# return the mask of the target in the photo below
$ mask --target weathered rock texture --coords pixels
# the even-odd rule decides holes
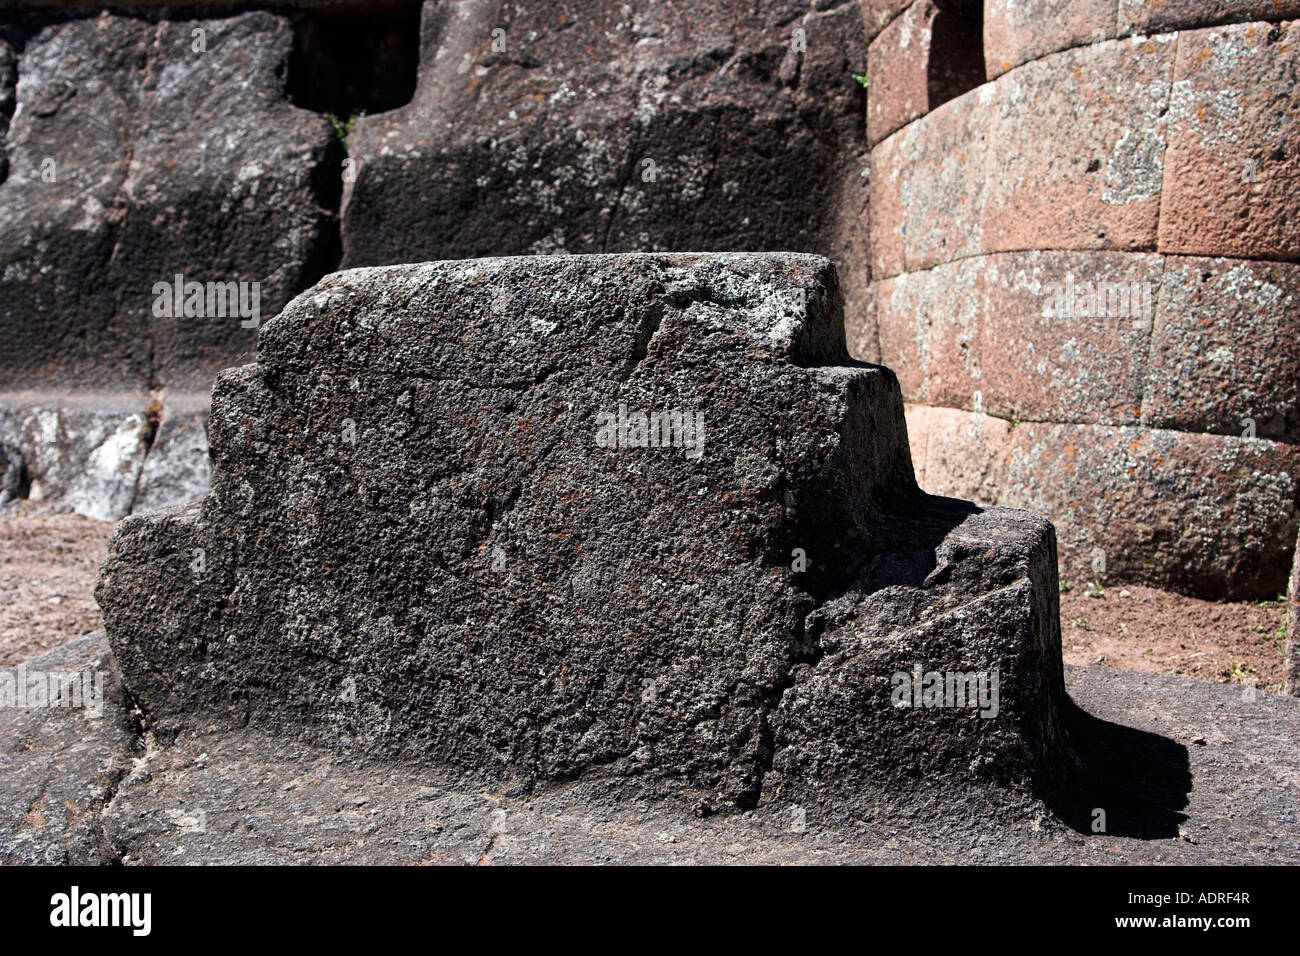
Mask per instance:
[[[676,250],[817,252],[832,257],[842,272],[849,311],[860,309],[868,276],[865,257],[866,149],[862,127],[863,91],[851,76],[867,66],[864,27],[858,7],[791,0],[759,4],[730,0],[605,3],[564,6],[475,0],[424,5],[419,83],[412,103],[384,115],[361,118],[348,143],[356,180],[346,185],[343,212],[344,266],[492,255]]]
[[[424,3],[416,50],[415,4],[288,0],[280,4],[161,3],[145,11],[75,0],[19,0],[0,38],[0,336],[0,400],[32,390],[0,412],[7,433],[0,504],[35,489],[59,490],[45,501],[103,516],[175,502],[206,486],[202,413],[187,396],[205,392],[217,369],[251,359],[255,333],[241,318],[155,318],[153,286],[179,273],[199,282],[257,281],[265,316],[333,267],[483,255],[650,250],[798,250],[829,255],[840,269],[853,354],[897,369],[907,401],[1044,425],[1147,429],[1268,442],[1212,458],[1195,479],[1260,500],[1237,521],[1193,525],[1188,536],[1226,554],[1222,573],[1191,575],[1208,594],[1257,595],[1283,578],[1294,539],[1295,495],[1286,488],[1297,441],[1297,203],[1297,0],[1078,0],[1064,7],[1034,0],[800,0],[559,4],[484,0]],[[1112,314],[1043,315],[1044,290],[1069,278],[1082,283],[1137,283],[1154,290],[1151,324]],[[28,410],[60,402],[89,409],[101,393],[125,394],[95,419],[92,449],[34,448]],[[84,468],[108,435],[161,401],[153,445],[116,441],[122,467],[89,475],[73,499],[55,473]],[[1114,490],[1107,463],[1033,495],[1053,517]],[[1116,525],[1060,535],[1067,568],[1092,560],[1075,549],[1164,535],[1151,526]],[[1112,563],[1156,585],[1186,581],[1175,546]],[[1162,501],[1169,516],[1205,514],[1199,502],[1164,479],[1137,498]],[[965,472],[980,468],[991,500],[1007,500],[994,468],[943,454]],[[965,478],[936,465],[926,473],[929,490],[959,494]],[[1267,475],[1226,471],[1264,455]],[[1135,470],[1159,476],[1159,460]]]
[[[212,403],[213,492],[190,508],[129,517],[118,526],[97,593],[128,688],[164,736],[202,716],[299,732],[380,753],[436,760],[478,778],[528,785],[590,773],[684,777],[710,808],[753,804],[769,766],[781,769],[782,788],[849,803],[941,775],[954,792],[1014,803],[1053,793],[1067,769],[1053,531],[1041,518],[921,495],[913,479],[897,382],[885,368],[849,363],[834,269],[822,257],[776,254],[547,257],[446,262],[339,272],[296,299],[261,334],[259,364],[221,373]],[[913,668],[1000,674],[998,715],[891,707],[892,676]],[[621,409],[702,415],[702,446],[610,449],[597,444],[599,413]]]
[[[3,144],[15,105],[16,67],[16,58],[12,47],[3,36],[0,36],[0,144]],[[6,152],[0,148],[0,184],[6,178],[8,171],[8,161]]]
[[[700,818],[689,795],[648,793],[624,780],[581,780],[526,794],[463,785],[435,768],[332,751],[257,728],[195,728],[167,745],[137,731],[127,701],[109,692],[103,719],[91,721],[68,709],[0,710],[0,738],[16,742],[0,762],[0,790],[12,795],[0,816],[0,861],[149,864],[429,863],[470,865],[548,863],[856,863],[1226,864],[1300,862],[1300,841],[1290,823],[1300,810],[1296,787],[1276,784],[1300,774],[1300,702],[1196,680],[1095,667],[1066,669],[1068,692],[1096,719],[1093,769],[1114,782],[1104,793],[1079,793],[1087,825],[1071,829],[1043,825],[1043,820],[921,810],[903,817],[882,807],[847,818],[819,805],[778,800],[767,787],[756,811]],[[112,658],[102,632],[59,652],[73,666]],[[1106,809],[1106,833],[1093,832],[1093,808]]]
[[[426,2],[419,51],[396,51],[418,3],[354,4],[309,0],[272,4],[161,3],[144,10],[72,0],[21,0],[10,38],[0,29],[0,136],[7,121],[15,75],[19,111],[7,146],[15,169],[0,193],[0,391],[139,390],[147,407],[160,388],[206,391],[216,370],[249,360],[256,334],[243,318],[155,318],[153,286],[180,273],[198,282],[258,281],[266,317],[337,264],[344,245],[349,266],[517,253],[676,249],[809,251],[836,258],[851,309],[867,301],[865,93],[852,76],[866,69],[866,40],[886,24],[877,6],[788,0],[759,6],[734,0],[670,3]],[[145,469],[138,506],[179,501]],[[416,57],[420,71],[413,103],[397,96]],[[342,240],[336,215],[344,187],[348,192]],[[197,470],[181,483],[202,485]]]
[[[1300,696],[1300,541],[1298,541],[1288,589],[1287,620],[1287,638],[1285,668],[1286,692],[1294,696]]]
[[[1144,428],[1009,422],[988,414],[910,404],[906,417],[918,481],[924,486],[941,485],[955,494],[988,504],[1013,505],[1052,513],[1064,555],[1062,577],[1074,583],[1156,577],[1183,591],[1216,597],[1247,592],[1271,598],[1285,589],[1296,494],[1297,457],[1291,446],[1272,442]],[[1091,488],[1091,495],[1061,500],[1061,487]]]
[[[89,453],[70,452],[60,441],[35,448],[47,431],[32,427],[31,408],[59,405],[84,409],[85,432],[111,431],[170,394],[194,388],[206,394],[218,369],[248,360],[255,343],[256,316],[208,308],[206,283],[245,283],[246,303],[268,318],[336,261],[339,143],[323,118],[288,104],[284,73],[294,37],[287,16],[259,11],[208,19],[160,19],[154,14],[17,20],[8,29],[18,56],[0,43],[0,133],[16,75],[16,106],[7,137],[8,178],[0,174],[0,375],[4,421],[24,420],[4,431],[5,454],[27,462],[27,483],[47,491],[46,501],[113,520],[130,509],[132,494],[90,494],[113,483],[134,491],[152,433],[135,419],[112,466],[88,467]],[[202,315],[158,316],[155,283],[172,283],[177,274],[206,285]],[[56,475],[40,462],[58,460],[84,475]],[[182,483],[202,487],[203,471],[196,469]],[[86,487],[82,495],[66,496],[79,479]],[[139,500],[166,497],[161,486]],[[27,438],[11,445],[16,430]]]
[[[1118,0],[1118,30],[1121,35],[1132,32],[1158,33],[1172,30],[1248,21],[1273,21],[1300,16],[1300,2],[1296,0],[1195,0]]]
[[[100,815],[137,755],[138,729],[123,701],[117,665],[101,634],[71,642],[25,663],[23,670],[7,668],[4,677],[14,683],[23,678],[25,700],[6,699],[0,710],[3,749],[0,753],[0,860],[7,864],[105,864],[114,859],[104,838]],[[102,707],[86,707],[86,697],[55,695],[55,706],[31,693],[38,686],[50,689],[53,675],[86,676],[103,686]]]
[[[1119,37],[1157,34],[1192,28],[1244,22],[1285,20],[1300,16],[1299,0],[1068,0],[989,0],[984,5],[984,45],[988,79],[992,79],[1023,63],[1060,51]]]
[[[293,38],[286,18],[258,12],[216,20],[157,21],[115,15],[54,23],[25,38],[18,66],[17,108],[9,134],[10,172],[0,191],[1,318],[7,343],[2,374],[8,388],[109,388],[208,387],[217,369],[237,362],[253,347],[256,332],[242,315],[158,317],[154,284],[172,282],[176,273],[196,282],[257,282],[264,316],[271,316],[327,264],[331,221],[318,182],[337,143],[323,119],[284,102],[284,65]]]
[[[57,502],[63,507],[100,520],[116,520],[132,511],[141,472],[154,435],[155,418],[145,402],[132,395],[74,393],[67,398],[49,393],[8,395],[0,406],[0,444],[5,448],[13,494],[4,504],[13,504],[19,500],[42,503]]]
[[[872,41],[868,118],[894,117],[872,133],[874,322],[848,332],[855,354],[895,369],[924,439],[916,460],[927,490],[1038,509],[1058,524],[1064,573],[1069,580],[1129,579],[1213,597],[1273,597],[1284,586],[1295,542],[1300,466],[1297,388],[1300,377],[1300,293],[1296,129],[1300,62],[1293,3],[1082,3],[1048,17],[1048,4],[994,0],[983,5],[984,59],[990,81],[934,109],[897,86],[910,76],[914,92],[943,56],[941,43],[903,28],[938,9],[932,0],[916,0]]]
[[[98,520],[115,521],[134,511],[189,501],[208,490],[208,461],[206,431],[208,395],[168,393],[166,403],[133,394],[75,391],[64,394],[41,392],[0,393],[0,445],[4,458],[0,468],[0,509],[32,506],[79,513]]]

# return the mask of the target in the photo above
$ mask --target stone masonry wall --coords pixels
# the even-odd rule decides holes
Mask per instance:
[[[1285,589],[1295,543],[1300,448],[1300,50],[1300,3],[1118,4],[1113,0],[1060,4],[986,2],[980,38],[987,79],[953,98],[938,100],[933,80],[971,34],[940,29],[947,4],[913,2],[872,43],[867,137],[873,143],[871,257],[876,314],[849,336],[860,357],[894,368],[903,387],[918,479],[931,492],[1025,507],[1049,516],[1057,526],[1065,581],[1138,580],[1207,597],[1273,597]]]

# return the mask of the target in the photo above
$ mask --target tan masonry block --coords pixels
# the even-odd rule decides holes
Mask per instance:
[[[1164,126],[1173,69],[1175,37],[1168,35],[1149,39],[1109,41],[1045,57],[957,97],[883,140],[872,151],[872,270],[876,280],[979,254],[1037,249],[1155,251],[1166,145]]]
[[[988,79],[993,79],[1015,67],[1048,54],[1113,38],[1116,34],[1116,13],[1118,0],[1075,0],[1064,5],[1058,0],[988,0],[984,7],[984,52]]]
[[[1163,263],[1157,255],[1112,252],[1018,252],[973,257],[888,279],[878,284],[876,324],[882,362],[896,371],[906,400],[988,413],[1008,419],[1105,424],[1137,424],[1140,414],[1147,356]]]
[[[1264,440],[1129,427],[1024,423],[1014,429],[1007,473],[997,504],[1029,509],[1048,517],[1057,526],[1063,581],[1079,584],[1089,581],[1135,581],[1210,598],[1272,598],[1285,589],[1297,525],[1297,500],[1300,490],[1300,447]]]
[[[871,44],[868,53],[869,77],[867,115],[867,139],[872,145],[930,110],[928,82],[934,21],[939,12],[934,0],[918,0],[890,23]]]
[[[1227,23],[1258,20],[1277,20],[1300,16],[1300,0],[1118,0],[1118,25],[1120,35],[1135,33],[1155,33]]]
[[[1162,266],[1159,256],[1137,253],[1072,251],[1011,253],[982,257],[975,277],[983,304],[979,353],[982,365],[983,410],[1002,417],[1067,423],[1136,424],[1139,418],[1146,363]]]
[[[1300,261],[1300,116],[1300,20],[1278,24],[1252,23],[1180,33],[1177,62],[1169,109],[1163,197],[1160,214],[1159,247],[1162,252]]]
[[[891,137],[872,150],[872,227],[873,275],[879,279],[903,271],[914,271],[982,252],[980,222],[986,183],[986,158],[992,121],[986,100],[991,87],[986,86],[950,101]]]
[[[1142,40],[1111,41],[1073,50],[1032,62],[998,79],[993,97],[993,125],[983,174],[986,180],[979,231],[982,252],[1024,249],[1108,249],[1149,252],[1155,249],[1165,147],[1164,117],[1173,65],[1174,38],[1166,36]]]
[[[1143,425],[1235,435],[1254,433],[1257,437],[1300,441],[1300,264],[1263,262],[1233,259],[1165,256],[1164,276],[1159,294],[1143,412]]]
[[[924,271],[904,274],[879,284],[877,295],[878,329],[882,362],[897,373],[905,400],[958,408],[972,408],[979,401],[980,375],[977,324],[982,305],[973,274],[978,265],[970,259]]]

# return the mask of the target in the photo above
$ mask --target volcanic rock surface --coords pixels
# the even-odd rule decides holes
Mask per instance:
[[[886,369],[849,360],[835,270],[823,257],[791,254],[653,254],[492,259],[359,269],[328,276],[261,330],[258,364],[221,373],[211,411],[212,492],[190,507],[128,517],[118,526],[97,592],[126,686],[161,739],[202,719],[307,735],[331,746],[444,765],[472,779],[521,788],[591,774],[679,782],[698,794],[702,811],[754,805],[770,770],[783,793],[856,806],[869,795],[905,802],[921,782],[1007,806],[1056,792],[1070,767],[1052,526],[1035,515],[922,495],[912,475],[898,380]],[[899,685],[920,673],[984,675],[982,707],[898,698]],[[692,426],[646,439],[637,415]]]

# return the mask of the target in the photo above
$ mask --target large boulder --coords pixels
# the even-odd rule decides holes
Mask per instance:
[[[863,14],[853,5],[787,0],[757,4],[735,0],[636,0],[630,3],[590,2],[563,12],[550,4],[471,0],[424,4],[418,88],[410,105],[359,120],[348,142],[350,163],[342,216],[345,267],[491,255],[677,250],[787,250],[822,253],[837,261],[850,311],[862,308],[866,287],[867,145],[863,129],[864,91],[854,77],[867,67]]]
[[[949,774],[955,787],[1028,797],[1051,789],[1066,763],[1053,530],[1030,514],[923,496],[913,479],[898,383],[889,370],[849,360],[835,271],[824,258],[792,254],[665,254],[493,259],[353,270],[326,277],[262,330],[258,364],[220,374],[211,413],[212,493],[192,507],[129,517],[118,526],[96,594],[129,689],[163,738],[200,719],[309,735],[341,746],[446,764],[476,779],[530,785],[593,772],[688,781],[707,808],[752,805],[775,753],[794,784],[852,791]],[[961,672],[974,678],[969,704],[895,697],[901,673],[920,682]]]
[[[287,16],[251,11],[226,18],[169,20],[105,14],[96,18],[22,21],[12,28],[24,32],[17,64],[17,104],[8,134],[9,172],[0,189],[0,324],[0,379],[6,388],[96,388],[142,392],[158,387],[208,389],[217,369],[240,362],[255,344],[254,301],[268,317],[331,265],[338,236],[329,190],[337,197],[340,145],[323,118],[289,105],[284,74],[294,38]],[[156,286],[178,276],[205,286],[203,314],[163,315]],[[243,313],[206,297],[207,283],[244,283]],[[5,98],[5,53],[0,49],[0,116]]]

